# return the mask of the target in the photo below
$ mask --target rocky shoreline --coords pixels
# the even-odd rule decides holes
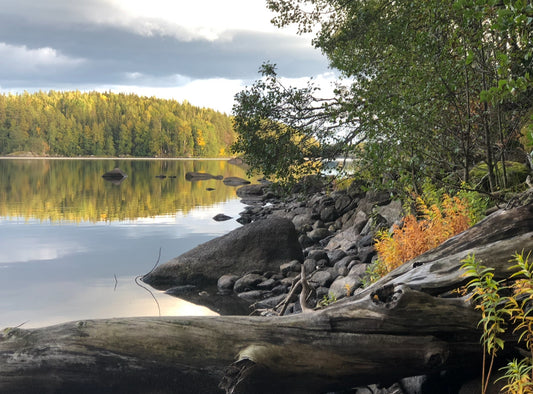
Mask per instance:
[[[243,314],[253,313],[262,314],[276,313],[276,307],[285,300],[299,277],[303,268],[312,291],[307,303],[312,309],[355,294],[364,285],[366,273],[376,254],[374,243],[377,231],[388,228],[400,221],[402,214],[402,204],[389,192],[364,191],[362,186],[355,183],[345,190],[329,192],[317,191],[306,197],[302,194],[295,194],[283,200],[275,196],[267,185],[262,184],[241,186],[236,193],[248,204],[237,221],[245,225],[227,235],[206,243],[158,267],[152,272],[144,276],[143,280],[154,287],[197,303],[210,307],[215,305],[214,299],[221,296],[236,295],[246,307],[239,310]],[[300,313],[301,306],[296,293],[283,309],[283,314]],[[235,306],[219,302],[215,310],[222,314],[236,314]]]
[[[306,309],[320,309],[338,301],[356,295],[363,290],[368,274],[369,267],[377,256],[374,244],[378,230],[388,229],[401,221],[403,214],[402,203],[389,191],[365,191],[363,185],[353,183],[347,190],[328,192],[316,189],[312,194],[296,194],[281,200],[264,184],[245,185],[238,189],[238,195],[248,204],[237,219],[244,226],[226,235],[208,242],[162,265],[142,278],[146,283],[191,302],[209,307],[223,315],[246,314],[268,316],[297,314]],[[372,385],[353,389],[349,392],[361,394],[423,393],[465,384],[465,377],[421,376],[406,378],[390,386]],[[303,308],[299,296],[301,286],[300,279],[303,271],[311,290]]]
[[[237,279],[235,290],[241,297],[253,300],[257,296],[262,297],[251,306],[255,309],[273,308],[280,298],[278,285],[283,286],[288,293],[295,277],[299,277],[302,264],[308,281],[313,290],[314,299],[308,300],[310,307],[335,301],[354,294],[365,282],[366,273],[376,254],[374,246],[377,231],[389,228],[402,218],[402,203],[398,200],[394,200],[392,192],[366,192],[355,184],[347,190],[330,192],[316,192],[303,202],[297,195],[283,202],[278,201],[261,205],[249,205],[238,219],[242,222],[262,220],[272,217],[279,217],[290,220],[294,225],[304,256],[303,261],[294,260],[281,265],[279,273],[265,276],[263,281],[254,284],[259,278],[249,285],[244,278]],[[285,313],[297,313],[301,311],[300,301],[296,300],[290,304]],[[248,286],[242,286],[243,280]],[[269,290],[274,292],[272,298]]]

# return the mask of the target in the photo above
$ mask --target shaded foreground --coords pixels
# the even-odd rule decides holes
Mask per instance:
[[[115,319],[73,322],[46,328],[27,330],[19,328],[4,329],[0,338],[0,392],[25,393],[44,392],[124,392],[243,393],[279,392],[294,393],[320,393],[374,383],[390,384],[404,377],[473,367],[478,368],[481,350],[477,325],[480,316],[464,298],[446,298],[437,295],[464,285],[465,280],[460,269],[462,259],[473,253],[487,266],[495,268],[496,279],[509,275],[509,259],[513,253],[533,250],[533,203],[519,208],[498,211],[470,229],[406,264],[359,293],[318,311],[282,317],[195,317]]]

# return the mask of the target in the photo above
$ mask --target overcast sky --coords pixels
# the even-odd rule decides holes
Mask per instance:
[[[264,61],[276,62],[280,76],[296,80],[314,75],[321,82],[331,78],[325,58],[311,46],[309,37],[299,37],[292,31],[278,29],[270,24],[271,15],[263,0],[6,0],[0,0],[0,93],[45,90],[107,90],[188,101],[195,105],[213,108],[230,114],[234,95],[258,77],[257,71]]]

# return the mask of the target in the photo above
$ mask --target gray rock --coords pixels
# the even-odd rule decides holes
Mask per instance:
[[[380,206],[388,204],[391,200],[391,193],[388,191],[368,191],[365,197],[366,198],[368,202],[373,203],[371,204],[376,205]]]
[[[316,262],[316,266],[320,269],[327,268],[329,264],[329,261],[326,259],[321,259],[317,261]]]
[[[296,230],[301,232],[304,227],[310,225],[314,222],[312,214],[297,214],[292,220],[294,225],[295,225]]]
[[[374,394],[372,390],[371,389],[366,387],[361,387],[363,388],[356,388],[354,394]]]
[[[339,261],[335,263],[334,267],[337,271],[339,275],[345,276],[347,275],[349,271],[348,265],[352,260],[353,262],[353,256],[347,256],[347,258],[344,258]]]
[[[179,286],[173,287],[165,291],[165,293],[177,297],[189,294],[193,292],[197,292],[199,290],[196,286],[192,285],[181,285],[183,286]]]
[[[353,261],[357,260],[356,256],[351,254],[349,254],[343,258],[337,263],[335,264],[344,264],[345,266],[349,266]]]
[[[346,266],[340,265],[341,266],[336,266],[334,267],[339,275],[340,276],[344,276],[348,275],[349,270],[348,269]]]
[[[361,211],[358,211],[353,218],[354,219],[352,224],[353,230],[360,233],[368,222],[369,220],[368,216],[365,212]]]
[[[280,285],[285,286],[288,288],[292,286],[293,282],[296,279],[293,277],[287,277],[280,280]]]
[[[317,202],[319,204],[320,210],[328,206],[333,206],[335,205],[335,201],[333,197],[331,196],[320,196]]]
[[[301,265],[300,261],[296,260],[293,260],[293,261],[280,265],[280,272],[285,276],[286,276],[291,272],[300,272],[301,270]]]
[[[305,273],[308,274],[309,274],[315,271],[316,269],[316,261],[313,259],[306,259],[303,264],[304,265]]]
[[[360,237],[359,233],[355,227],[351,227],[338,233],[333,236],[333,237],[328,243],[324,249],[331,251],[337,249],[341,249],[345,251],[349,250],[359,239]]]
[[[258,274],[246,274],[235,282],[234,287],[234,291],[238,293],[257,289],[257,285],[265,280],[263,276]]]
[[[330,273],[333,282],[337,277],[339,277],[340,276],[337,270],[333,267],[327,267],[325,270]]]
[[[272,294],[276,295],[285,294],[289,291],[289,286],[281,283],[281,280],[280,283],[278,286],[276,286],[271,290]]]
[[[243,224],[248,224],[252,222],[252,216],[247,214],[241,214],[239,218],[235,220],[239,223],[245,225]]]
[[[384,217],[378,214],[376,214],[368,220],[368,221],[360,233],[362,237],[370,234],[374,237],[375,235],[379,230],[388,228],[387,221]]]
[[[303,253],[297,238],[297,234],[291,221],[282,218],[270,217],[239,228],[225,235],[207,242],[161,265],[143,277],[143,281],[158,289],[166,289],[170,287],[186,284],[203,285],[215,285],[222,275],[230,273],[237,275],[242,275],[253,270],[258,270],[262,272],[279,270],[280,265],[293,260],[303,260]]]
[[[313,223],[312,227],[313,229],[324,228],[325,228],[324,222],[321,220],[317,220]]]
[[[321,240],[331,235],[329,231],[325,228],[317,228],[307,233],[307,236],[312,240],[316,242]]]
[[[327,252],[321,249],[315,249],[308,252],[307,258],[313,259],[316,261],[324,259],[328,261],[329,263],[329,258]]]
[[[362,285],[362,281],[358,278],[354,276],[338,276],[335,280],[330,286],[329,291],[331,293],[338,299],[351,295],[352,295],[354,290]]]
[[[238,177],[227,177],[223,179],[223,183],[228,186],[236,186],[247,185],[251,183],[251,182],[245,179]]]
[[[354,219],[355,221],[355,216],[357,213],[358,212],[363,212],[361,211],[355,211],[351,210],[353,211],[349,211],[342,215],[338,220],[340,220],[342,222],[343,226],[343,228],[347,228],[353,225]]]
[[[270,294],[268,291],[258,290],[253,290],[244,292],[238,294],[238,297],[250,302],[254,302],[266,298]]]
[[[255,308],[258,309],[274,308],[276,306],[282,301],[285,299],[286,295],[285,294],[281,294],[279,295],[278,295],[261,300],[260,300],[255,304]]]
[[[383,206],[379,206],[376,208],[376,212],[383,217],[386,221],[388,227],[392,226],[395,222],[401,219],[403,210],[402,204],[400,200],[395,200],[387,205]]]
[[[264,281],[258,284],[257,285],[256,287],[260,290],[270,290],[274,288],[274,287],[280,282],[276,280],[271,278],[271,279],[264,280]]]
[[[320,217],[324,222],[328,222],[335,221],[339,216],[339,215],[334,205],[330,205],[323,208],[320,212]]]
[[[349,272],[348,276],[357,278],[357,277],[361,278],[365,276],[368,265],[357,262],[359,263],[353,265],[349,268]]]
[[[327,254],[331,265],[336,263],[345,257],[346,257],[346,252],[340,249],[334,249],[336,250],[331,251],[328,253]]]
[[[239,278],[239,277],[235,275],[228,274],[222,276],[218,279],[217,286],[218,289],[224,291],[233,291],[233,290],[235,283]]]
[[[374,234],[368,234],[366,235],[361,237],[357,242],[357,246],[358,248],[367,247],[373,245],[374,243],[375,238]]]
[[[316,294],[317,298],[319,301],[328,296],[329,294],[329,288],[327,287],[318,287],[316,290]]]
[[[224,214],[218,214],[213,217],[213,220],[218,221],[226,221],[231,219],[233,218]]]
[[[357,258],[358,256],[360,261],[361,259],[361,263],[365,264],[369,264],[376,253],[376,249],[372,246],[365,246],[367,247],[360,248],[358,249]]]
[[[320,287],[327,287],[331,284],[333,279],[331,273],[327,271],[317,271],[312,275],[308,278],[308,282],[315,288]]]
[[[237,196],[241,198],[247,198],[251,197],[262,198],[265,194],[265,193],[269,186],[262,184],[246,184],[246,185],[239,187],[236,191]],[[228,185],[226,182],[227,177],[223,182]]]
[[[305,234],[302,234],[298,239],[299,242],[302,248],[305,248],[310,246],[314,244],[314,241]]]
[[[351,207],[353,210],[352,202],[352,198],[345,194],[340,196],[335,200],[335,208],[337,212],[341,215],[345,214]]]

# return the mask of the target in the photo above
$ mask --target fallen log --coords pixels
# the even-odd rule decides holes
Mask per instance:
[[[440,300],[400,285],[385,295],[353,301],[348,305],[300,315],[264,318],[252,317],[236,317],[142,318],[80,321],[34,330],[5,329],[0,338],[0,392],[23,393],[38,392],[82,392],[90,387],[90,392],[192,392],[213,393],[222,392],[218,387],[229,367],[233,374],[226,378],[224,388],[233,392],[261,392],[261,387],[268,387],[267,392],[325,392],[364,383],[386,380],[392,382],[402,377],[439,370],[445,365],[461,367],[466,361],[479,356],[479,334],[474,332],[478,317],[461,299]]]
[[[404,377],[472,367],[481,356],[477,313],[465,298],[443,298],[438,295],[465,283],[459,261],[473,252],[501,276],[508,274],[510,256],[516,252],[533,250],[533,204],[523,207],[496,213],[471,229],[403,266],[358,294],[318,311],[282,317],[173,317],[89,320],[36,329],[9,328],[2,331],[0,337],[0,392],[21,393],[96,392],[161,393],[172,392],[195,393],[320,393],[373,383],[392,383]]]

